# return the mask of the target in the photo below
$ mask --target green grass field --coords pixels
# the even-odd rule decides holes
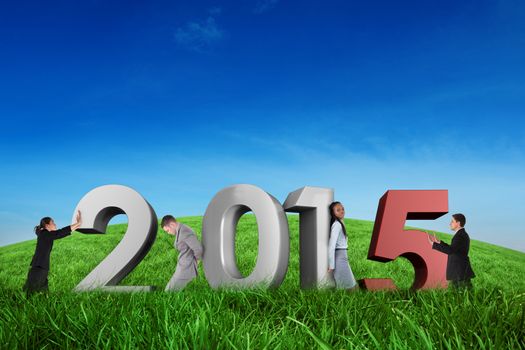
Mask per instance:
[[[299,348],[348,349],[461,349],[480,348],[517,349],[524,348],[525,270],[525,254],[474,240],[476,233],[471,233],[470,259],[476,275],[473,292],[456,292],[451,290],[409,291],[414,275],[411,265],[403,257],[387,264],[366,260],[373,222],[345,219],[349,235],[349,260],[356,278],[374,277],[391,278],[404,290],[393,292],[367,292],[347,293],[341,290],[303,290],[299,289],[298,217],[290,214],[290,260],[287,275],[281,286],[274,290],[257,289],[240,291],[214,290],[209,287],[200,263],[198,277],[181,292],[167,293],[162,291],[176,268],[177,252],[173,246],[173,237],[160,230],[150,253],[120,285],[156,285],[160,290],[149,293],[111,293],[99,292],[77,293],[71,291],[118,243],[125,231],[127,225],[110,225],[107,235],[85,235],[75,232],[69,237],[56,241],[52,252],[49,279],[50,293],[35,295],[28,299],[22,291],[37,240],[0,247],[0,347],[4,349],[69,347],[86,349],[105,348],[138,348],[151,349],[174,348],[206,349],[210,348],[259,349]],[[257,255],[257,227],[254,215],[244,215],[238,223],[236,245],[239,267],[245,276],[254,268]],[[202,217],[187,217],[178,219],[194,228],[200,240]],[[439,238],[450,242],[451,235],[437,233]]]

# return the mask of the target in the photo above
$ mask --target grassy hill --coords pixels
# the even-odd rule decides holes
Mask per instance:
[[[159,231],[156,241],[145,259],[122,281],[121,285],[156,285],[160,290],[150,293],[75,293],[70,291],[119,243],[127,225],[110,225],[107,235],[85,235],[78,233],[55,242],[51,258],[51,268],[49,276],[50,293],[27,298],[21,291],[35,247],[36,239],[0,248],[0,348],[40,348],[44,347],[107,348],[123,347],[144,348],[278,348],[473,348],[523,348],[525,295],[525,254],[471,239],[471,263],[477,276],[473,281],[475,289],[472,293],[446,290],[346,293],[340,290],[308,291],[299,289],[298,217],[290,214],[290,260],[287,275],[281,286],[275,290],[219,291],[209,288],[200,263],[199,277],[177,294],[162,291],[175,270],[177,253],[173,246],[173,237]],[[366,260],[373,222],[347,219],[346,224],[349,234],[349,260],[356,278],[375,277],[391,277],[400,288],[409,288],[415,273],[408,261],[402,258],[387,264]],[[257,227],[254,215],[244,215],[239,222],[236,246],[239,268],[244,275],[248,275],[255,265],[257,254]],[[185,217],[178,220],[193,227],[200,239],[202,217]],[[450,243],[451,235],[437,233],[439,238]]]

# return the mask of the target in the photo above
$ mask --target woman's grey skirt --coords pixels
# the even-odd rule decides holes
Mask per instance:
[[[346,289],[354,287],[357,283],[350,267],[348,259],[347,250],[343,249],[335,249],[335,256],[334,277],[336,284],[336,288],[341,289]]]

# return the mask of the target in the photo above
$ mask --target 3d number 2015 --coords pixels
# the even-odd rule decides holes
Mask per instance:
[[[334,197],[332,189],[306,186],[290,193],[282,206],[278,200],[258,187],[247,184],[238,184],[223,189],[216,194],[208,205],[202,222],[203,266],[206,278],[211,287],[249,288],[256,285],[275,289],[281,284],[287,272],[290,252],[288,220],[285,212],[299,212],[299,230],[300,282],[301,288],[324,288],[334,284],[333,277],[328,272],[329,213],[328,208]],[[76,230],[83,233],[105,233],[109,221],[118,214],[126,214],[128,219],[127,231],[116,247],[75,287],[75,291],[103,290],[110,291],[152,291],[154,286],[118,286],[119,282],[137,266],[149,251],[156,238],[158,222],[154,209],[141,195],[131,188],[120,185],[104,185],[91,190],[80,200],[74,212],[81,210],[83,218],[82,227]],[[447,284],[445,277],[446,255],[430,248],[425,232],[404,229],[405,221],[409,219],[436,219],[448,212],[448,190],[389,190],[380,199],[367,259],[383,262],[387,262],[402,256],[411,262],[416,272],[412,289],[429,288],[444,288]],[[253,270],[247,277],[241,274],[236,264],[235,245],[236,226],[241,216],[250,210],[255,215],[258,227],[258,258]],[[397,288],[391,279],[374,279],[364,278],[361,284],[369,290]]]

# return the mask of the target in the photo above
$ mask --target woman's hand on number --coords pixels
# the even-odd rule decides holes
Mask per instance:
[[[70,226],[72,231],[73,231],[79,228],[81,225],[82,220],[81,219],[81,212],[79,211],[77,211],[76,219],[76,223],[75,223]]]

